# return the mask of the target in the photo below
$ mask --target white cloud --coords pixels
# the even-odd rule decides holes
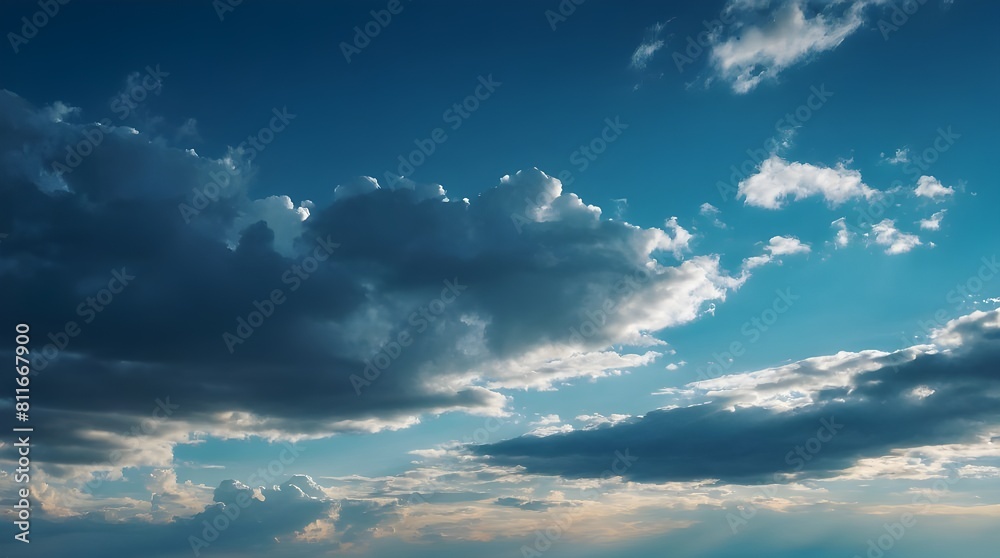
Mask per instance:
[[[935,213],[928,219],[923,219],[919,221],[920,228],[924,230],[939,230],[941,222],[945,214],[946,210],[942,210]]]
[[[717,207],[705,201],[699,208],[699,214],[704,217],[711,219],[713,225],[719,228],[725,229],[728,226],[718,218],[721,212]]]
[[[822,196],[829,204],[836,206],[855,198],[869,199],[879,193],[864,184],[859,171],[846,168],[843,163],[838,163],[836,167],[824,167],[805,163],[789,162],[773,154],[762,162],[757,173],[741,181],[738,186],[738,196],[745,198],[745,204],[768,209],[781,209],[789,197],[795,201],[812,196]]]
[[[782,236],[773,236],[765,247],[765,254],[746,259],[743,266],[744,270],[752,269],[766,264],[776,260],[779,256],[810,253],[811,249],[810,246],[801,242],[798,238],[790,236],[786,237]]]
[[[806,14],[807,3],[801,0],[781,1],[757,23],[750,23],[759,8],[770,7],[768,2],[752,2],[738,1],[730,2],[726,9],[730,13],[738,12],[739,21],[732,35],[727,37],[715,36],[711,49],[711,61],[717,75],[722,79],[729,82],[736,93],[748,93],[765,79],[774,79],[786,68],[806,60],[813,55],[836,48],[848,36],[857,30],[863,22],[863,11],[868,1],[855,1],[844,9],[843,2],[832,2],[816,14]]]
[[[908,148],[904,147],[896,150],[894,155],[885,159],[888,163],[896,165],[897,164],[904,164],[909,162],[909,152]]]
[[[943,198],[954,194],[954,189],[951,187],[945,187],[939,180],[932,176],[923,175],[919,178],[914,193],[919,197],[925,197],[937,201]]]
[[[892,255],[905,253],[922,244],[920,240],[916,235],[902,232],[895,228],[895,220],[885,219],[879,223],[872,226],[872,233],[875,235],[874,242],[879,245],[887,247],[884,253]]]
[[[831,226],[837,230],[835,238],[835,243],[838,248],[842,248],[848,245],[853,234],[848,229],[846,223],[846,218],[842,217],[831,223]]]
[[[660,38],[660,34],[665,27],[665,23],[656,23],[647,30],[647,37],[636,49],[631,56],[630,67],[637,70],[644,70],[653,57],[666,43]]]
[[[312,202],[306,199],[297,207],[288,195],[281,195],[255,200],[234,221],[230,236],[230,243],[237,245],[242,231],[247,227],[261,221],[265,222],[270,230],[274,233],[274,250],[281,254],[290,257],[295,254],[294,242],[302,233],[304,229],[304,222],[310,217],[310,210],[313,206]]]

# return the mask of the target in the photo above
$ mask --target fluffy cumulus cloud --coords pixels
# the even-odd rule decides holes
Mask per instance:
[[[879,193],[865,184],[859,171],[846,168],[843,163],[830,167],[787,161],[773,154],[761,163],[757,173],[741,181],[738,186],[738,196],[744,199],[746,205],[772,209],[779,209],[785,206],[789,198],[794,201],[813,196],[821,196],[829,205],[836,206],[849,200],[858,198],[871,199]]]
[[[724,10],[736,23],[725,33],[712,34],[711,61],[715,75],[729,83],[735,93],[747,93],[767,79],[774,79],[789,67],[807,61],[818,54],[834,49],[863,25],[865,7],[873,2],[864,0],[829,2],[813,2],[806,0],[781,0],[773,2],[748,2],[744,0],[731,0]]]
[[[895,226],[895,222],[890,219],[885,219],[880,222],[872,226],[873,243],[885,247],[885,254],[895,255],[905,253],[922,244],[921,240],[916,235],[899,231]]]
[[[120,479],[123,467],[170,467],[175,446],[197,442],[196,437],[320,438],[338,433],[405,428],[425,415],[453,411],[499,416],[506,411],[505,389],[552,389],[556,384],[619,374],[660,357],[652,332],[695,320],[742,283],[721,267],[717,255],[689,255],[691,234],[671,218],[660,228],[645,228],[602,218],[600,209],[563,190],[560,182],[538,170],[518,171],[471,200],[449,200],[443,187],[401,180],[386,188],[371,178],[360,178],[333,189],[333,202],[325,207],[279,195],[256,200],[248,196],[249,169],[238,151],[213,160],[147,136],[74,121],[75,112],[58,106],[39,109],[12,93],[0,92],[0,226],[9,233],[0,256],[5,308],[13,315],[30,315],[37,340],[52,339],[52,345],[34,355],[38,389],[46,393],[47,412],[39,414],[39,428],[52,432],[34,458],[52,476],[79,483],[98,474]],[[64,173],[53,168],[95,129],[104,135],[101,146]],[[171,499],[160,496],[157,510],[168,509]]]
[[[954,189],[943,185],[939,180],[932,176],[923,175],[919,177],[917,184],[914,190],[914,194],[919,197],[924,197],[935,201],[939,201],[950,196],[954,195]]]
[[[704,380],[660,392],[674,398],[674,405],[614,425],[540,437],[523,437],[472,447],[488,464],[524,467],[526,472],[567,477],[598,477],[605,474],[616,457],[626,456],[632,464],[615,472],[628,479],[645,482],[718,480],[747,483],[765,481],[786,483],[806,478],[829,478],[856,475],[857,466],[913,449],[926,452],[964,444],[973,446],[996,435],[1000,422],[1000,380],[993,371],[1000,356],[1000,310],[975,312],[951,321],[933,333],[928,342],[892,352],[870,350],[815,357],[774,368]]]

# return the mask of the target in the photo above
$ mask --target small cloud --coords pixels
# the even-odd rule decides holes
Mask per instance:
[[[848,229],[846,223],[846,218],[842,217],[831,223],[831,226],[837,230],[834,243],[835,242],[837,248],[843,248],[848,245],[853,234]]]
[[[701,205],[699,210],[699,214],[712,220],[712,224],[717,227],[723,229],[727,228],[727,225],[721,221],[718,216],[722,213],[719,209],[711,204],[706,202]]]
[[[923,175],[919,178],[914,193],[919,197],[925,197],[933,200],[937,202],[946,197],[954,194],[954,189],[950,187],[945,187],[939,180],[932,176]]]
[[[890,157],[885,157],[884,153],[881,154],[884,160],[890,164],[896,165],[900,164],[904,164],[909,162],[909,149],[905,147],[896,150],[894,155]]]
[[[886,246],[885,254],[895,255],[905,253],[922,244],[919,238],[915,235],[902,232],[895,228],[895,221],[890,219],[886,219],[872,226],[872,231],[875,235],[874,242],[879,245]]]
[[[940,224],[945,214],[946,210],[942,210],[935,213],[928,219],[923,219],[919,221],[920,228],[924,230],[940,230]]]
[[[809,245],[792,236],[776,236],[771,238],[767,246],[765,246],[765,254],[748,258],[744,262],[744,271],[758,267],[774,261],[777,257],[785,255],[804,254],[808,253],[812,250]]]
[[[666,43],[659,37],[665,26],[669,22],[657,23],[647,29],[647,37],[636,49],[631,56],[630,67],[636,70],[644,70],[657,51],[659,51]]]

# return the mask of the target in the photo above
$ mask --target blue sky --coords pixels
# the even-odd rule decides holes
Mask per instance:
[[[32,546],[7,538],[5,554],[59,556],[85,545],[101,556],[428,556],[654,556],[667,546],[683,556],[855,556],[909,514],[884,554],[987,556],[998,507],[997,327],[998,189],[989,150],[997,145],[996,7],[985,2],[942,0],[733,0],[699,3],[519,2],[471,7],[457,2],[116,2],[4,2],[0,15],[7,43],[0,51],[0,265],[6,322],[30,324],[33,369]],[[18,488],[13,436],[6,437],[0,491],[11,502]],[[211,541],[203,529],[228,511],[243,514]],[[846,425],[821,435],[832,416]],[[0,400],[13,415],[13,391]]]

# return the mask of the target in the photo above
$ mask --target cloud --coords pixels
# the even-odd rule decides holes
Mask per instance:
[[[766,253],[762,255],[749,258],[744,260],[743,269],[749,270],[777,260],[781,255],[808,254],[811,250],[810,246],[801,242],[798,238],[790,236],[775,236],[770,239],[768,243],[764,248]]]
[[[727,228],[727,225],[718,218],[721,212],[718,208],[707,202],[704,202],[699,209],[699,214],[710,219],[711,219],[713,226],[723,229]]]
[[[885,254],[893,255],[905,253],[922,244],[921,240],[916,235],[908,233],[904,233],[896,229],[894,220],[888,219],[884,220],[872,226],[872,232],[874,235],[874,241],[877,245],[886,246]]]
[[[909,149],[905,147],[896,150],[894,155],[886,158],[883,152],[882,156],[887,162],[894,165],[899,164],[904,164],[909,162]]]
[[[812,4],[804,0],[789,0],[772,2],[746,2],[733,0],[726,6],[725,11],[738,20],[730,34],[716,34],[711,37],[711,63],[715,73],[720,79],[729,82],[734,92],[741,94],[751,91],[766,79],[776,79],[781,72],[794,65],[805,62],[820,53],[834,49],[862,26],[864,8],[872,2],[861,1],[821,4],[822,8],[814,11]],[[760,13],[762,7],[766,13]]]
[[[657,51],[659,51],[666,43],[659,37],[665,27],[665,23],[656,23],[647,30],[647,37],[636,49],[631,56],[630,67],[637,70],[644,70]]]
[[[935,213],[929,218],[920,220],[919,225],[922,230],[939,230],[945,213],[948,210],[942,210]]]
[[[846,218],[842,217],[832,222],[831,226],[836,230],[836,234],[834,242],[837,248],[843,248],[847,246],[854,235],[851,231],[848,230],[846,222]]]
[[[779,209],[785,206],[788,197],[795,201],[812,196],[822,196],[829,205],[836,206],[855,198],[870,199],[879,193],[864,184],[859,171],[848,169],[841,162],[835,167],[823,167],[805,163],[789,162],[773,154],[762,162],[757,173],[741,181],[738,186],[738,196],[746,199],[744,204],[769,209]]]
[[[627,456],[632,466],[618,472],[629,480],[644,482],[690,481],[716,479],[738,483],[773,482],[835,477],[864,459],[881,457],[900,449],[975,442],[1000,424],[1000,381],[991,370],[1000,355],[1000,309],[987,312],[978,311],[951,321],[933,333],[930,342],[889,353],[878,351],[842,352],[749,373],[732,375],[688,384],[673,408],[653,411],[640,418],[607,427],[544,437],[521,437],[470,448],[489,464],[524,467],[526,473],[578,478],[599,477],[617,456]]]
[[[937,202],[945,198],[954,194],[954,189],[951,187],[946,187],[937,179],[932,176],[925,175],[920,177],[914,190],[914,194],[919,197],[925,197]]]
[[[333,202],[323,207],[281,195],[255,199],[247,194],[255,178],[241,153],[230,149],[222,159],[205,158],[161,139],[105,127],[101,147],[61,176],[51,169],[93,126],[60,120],[7,91],[0,96],[0,205],[4,240],[0,274],[7,287],[3,303],[13,315],[31,315],[39,339],[62,335],[71,320],[84,332],[35,355],[38,387],[48,398],[38,426],[53,431],[36,458],[54,477],[80,482],[98,473],[120,478],[122,467],[169,467],[176,445],[198,443],[197,437],[295,439],[410,427],[427,415],[455,411],[499,416],[509,402],[503,389],[544,389],[575,380],[613,376],[654,361],[660,353],[645,349],[662,343],[650,334],[697,319],[747,279],[729,275],[715,255],[689,255],[692,235],[672,217],[659,229],[602,219],[600,209],[563,190],[561,182],[536,169],[517,172],[470,200],[449,200],[442,186],[402,180],[384,188],[373,178],[354,179],[333,190]],[[229,177],[217,196],[188,224],[178,209],[219,176]],[[135,278],[97,311],[86,305],[121,270]],[[130,435],[165,397],[180,407],[143,436]],[[358,392],[355,385],[378,354],[390,364]],[[227,345],[223,334],[245,332],[236,345]],[[410,337],[407,347],[393,346],[404,332]],[[283,302],[267,308],[276,289]]]

